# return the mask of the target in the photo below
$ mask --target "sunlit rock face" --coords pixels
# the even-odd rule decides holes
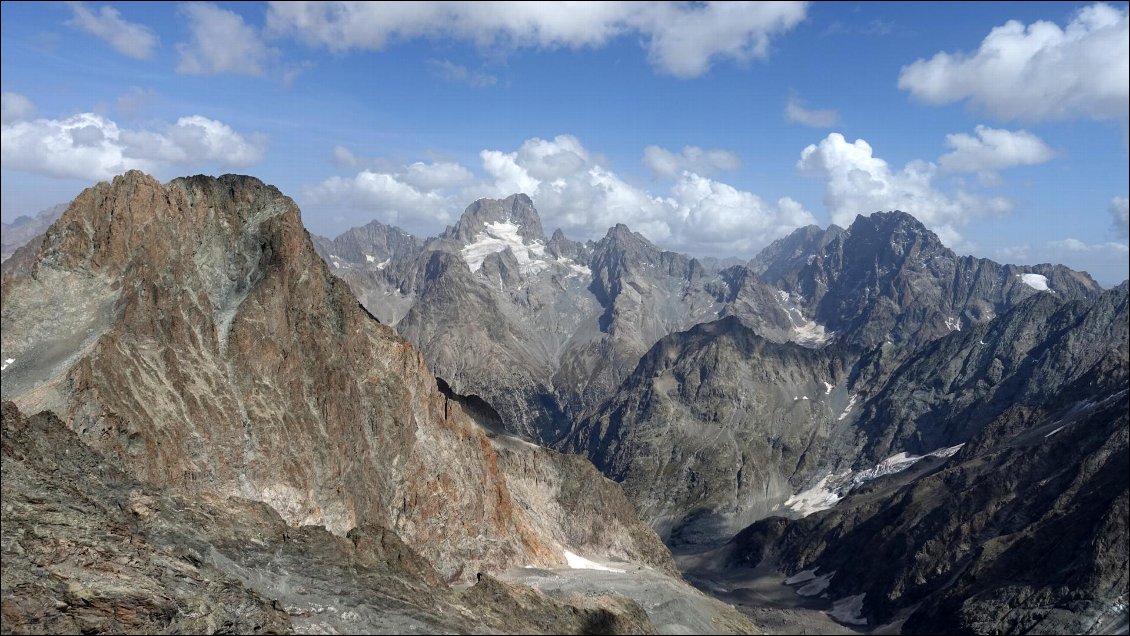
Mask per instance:
[[[556,454],[536,449],[501,450],[456,402],[441,392],[418,350],[371,316],[315,253],[294,202],[253,177],[184,177],[164,185],[136,171],[84,191],[47,234],[32,263],[21,269],[5,269],[3,319],[3,396],[27,411],[54,410],[89,445],[107,453],[133,476],[185,492],[206,492],[266,502],[292,524],[318,524],[339,535],[368,522],[390,528],[433,564],[445,579],[463,579],[512,565],[564,564],[563,548],[584,541],[591,553],[636,559],[670,569],[669,553],[637,520],[614,484]],[[544,495],[567,523],[555,523],[525,505],[510,485],[533,469],[587,473],[599,500],[620,499],[621,513],[568,514],[592,503]]]

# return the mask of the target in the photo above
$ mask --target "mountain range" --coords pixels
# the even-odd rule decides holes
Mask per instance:
[[[889,625],[909,633],[1116,632],[1127,624],[1127,284],[1105,291],[1086,274],[1058,265],[1015,266],[956,254],[910,214],[896,211],[859,216],[847,227],[802,227],[743,264],[665,251],[622,224],[594,242],[547,234],[527,195],[477,201],[444,233],[424,240],[377,221],[330,239],[307,234],[294,201],[252,177],[187,177],[164,184],[133,171],[83,192],[50,227],[3,262],[3,323],[5,631],[99,630],[244,631],[478,631],[747,632],[770,625],[748,604],[757,576],[794,589],[773,616],[795,617],[800,605],[821,611],[817,629]],[[167,590],[154,601],[122,592],[125,579],[138,589]],[[678,566],[716,598],[711,600],[680,582]],[[89,516],[112,530],[98,534],[82,523]],[[144,546],[127,556],[124,541]]]

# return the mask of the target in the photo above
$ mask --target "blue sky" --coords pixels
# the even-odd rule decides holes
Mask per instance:
[[[533,197],[548,231],[561,226],[571,238],[598,238],[621,221],[665,247],[698,255],[749,255],[800,224],[849,224],[856,214],[898,208],[916,215],[957,251],[1014,263],[1060,262],[1089,272],[1107,286],[1127,278],[1128,125],[1130,57],[1126,3],[815,3],[448,4],[4,3],[0,17],[3,106],[2,216],[6,220],[73,198],[81,189],[127,169],[140,168],[164,180],[185,174],[235,172],[256,175],[296,199],[311,231],[329,236],[376,218],[424,236],[437,234],[476,198],[525,191]]]

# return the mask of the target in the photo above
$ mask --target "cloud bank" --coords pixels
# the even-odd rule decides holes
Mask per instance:
[[[684,165],[707,156],[728,165],[737,159],[729,154],[713,155],[698,148],[677,153],[662,151],[676,159],[668,192],[657,195],[634,185],[607,167],[574,136],[560,135],[552,139],[530,138],[514,151],[485,149],[479,153],[481,176],[476,178],[467,167],[451,163],[419,163],[388,169],[368,168],[351,177],[332,177],[304,189],[304,202],[321,209],[353,208],[419,235],[435,235],[445,223],[453,222],[469,202],[482,197],[504,197],[519,191],[531,195],[547,229],[560,227],[572,238],[598,239],[615,223],[624,223],[667,248],[696,253],[752,254],[768,243],[816,219],[797,202],[786,197],[773,202],[687,169]]]
[[[492,51],[523,48],[599,48],[620,37],[636,37],[641,41],[653,66],[660,72],[680,78],[692,78],[706,73],[717,60],[731,60],[740,64],[767,57],[772,39],[790,30],[805,18],[808,4],[801,2],[711,2],[701,3],[623,2],[578,3],[558,2],[429,2],[405,3],[323,2],[272,2],[267,15],[267,31],[274,35],[291,35],[309,44],[338,52],[353,50],[380,50],[392,44],[419,38],[461,40]]]
[[[54,177],[92,181],[105,180],[132,168],[152,173],[164,173],[168,167],[195,168],[212,163],[226,169],[247,167],[261,160],[266,152],[267,138],[259,133],[244,136],[222,122],[197,115],[182,117],[173,124],[165,124],[152,129],[128,129],[101,115],[87,112],[60,119],[30,119],[31,103],[17,94],[4,93],[4,122],[0,132],[0,156],[5,170],[15,170]]]

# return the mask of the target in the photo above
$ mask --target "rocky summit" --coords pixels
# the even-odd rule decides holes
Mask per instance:
[[[294,539],[354,550],[364,528],[380,528],[378,542],[409,555],[396,561],[433,584],[473,582],[513,567],[564,567],[582,556],[585,563],[618,561],[667,576],[675,573],[670,554],[615,485],[584,460],[540,448],[494,430],[498,416],[438,384],[420,352],[372,316],[318,257],[292,200],[252,177],[188,177],[162,184],[136,171],[82,192],[26,259],[6,261],[3,282],[3,399],[13,404],[5,413],[5,551],[57,549],[38,542],[81,543],[101,555],[104,542],[135,536],[150,544],[128,566],[151,587],[165,585],[153,558],[169,558],[167,546],[182,543],[172,535],[151,536],[131,527],[114,536],[93,535],[81,527],[55,538],[38,535],[34,523],[46,510],[36,488],[68,488],[57,507],[77,497],[108,520],[130,508],[178,509],[207,504],[195,517],[170,520],[186,536],[207,518],[228,516],[281,538],[250,540],[275,551]],[[248,584],[246,577],[270,576],[228,564],[232,551],[202,544],[187,558],[203,585],[245,587],[246,619],[224,629],[280,629],[278,606],[287,589]],[[36,417],[64,444],[95,454],[87,463],[114,468],[113,483],[71,483],[20,443],[40,433],[7,433],[28,428],[15,410],[54,413],[68,430]],[[24,589],[18,609],[10,609],[5,587],[5,628],[72,629],[86,619],[59,617],[98,560],[52,569],[70,596],[52,601],[52,587]],[[207,623],[178,623],[178,611],[197,616],[189,594],[133,609],[136,629],[204,630]],[[636,606],[610,600],[608,607],[590,605],[594,621],[646,630]],[[18,571],[30,576],[49,561],[10,561],[5,556],[5,586]],[[518,605],[544,602],[502,585],[488,594]],[[17,468],[60,478],[58,483],[9,481]],[[116,612],[121,599],[94,582],[90,595],[109,594],[95,613]],[[210,573],[217,563],[240,575],[223,584]],[[10,502],[21,496],[29,502],[18,518]],[[334,555],[295,554],[310,564]],[[65,463],[70,451],[55,451],[56,462]]]

